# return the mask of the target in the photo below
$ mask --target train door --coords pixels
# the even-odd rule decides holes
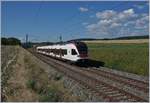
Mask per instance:
[[[75,49],[71,48],[69,50],[69,60],[76,61],[77,57],[77,51]]]
[[[65,59],[70,60],[71,60],[71,52],[70,48],[66,48],[65,51],[66,49],[66,54],[64,56]]]
[[[62,56],[61,54],[61,58],[66,59],[67,59],[68,54],[68,50],[64,48],[62,48],[61,50]]]
[[[62,58],[62,49],[60,47],[59,52],[60,58]]]

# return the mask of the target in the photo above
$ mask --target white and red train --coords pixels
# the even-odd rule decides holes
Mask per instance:
[[[45,55],[60,59],[69,61],[74,62],[78,62],[82,61],[80,62],[84,61],[88,59],[88,49],[85,43],[81,42],[69,42],[67,43],[57,44],[46,46],[40,46],[36,48],[37,52]]]

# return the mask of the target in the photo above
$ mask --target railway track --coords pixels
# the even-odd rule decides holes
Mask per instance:
[[[97,69],[91,68],[93,69],[88,69],[88,71],[98,75],[100,75],[106,78],[108,78],[114,81],[116,81],[122,84],[126,85],[130,87],[141,91],[145,93],[148,93],[149,91],[149,86],[148,88],[149,84],[150,83],[141,81],[126,77],[122,76],[109,72],[100,70],[99,68],[99,70]]]
[[[148,101],[148,98],[145,98],[145,95],[143,96],[138,95],[130,92],[119,87],[118,87],[112,83],[108,80],[107,83],[105,79],[110,79],[114,81],[116,81],[125,85],[130,86],[133,88],[135,87],[144,91],[145,94],[145,88],[148,89],[147,86],[147,84],[142,84],[142,82],[138,81],[130,82],[130,80],[129,78],[119,77],[118,75],[114,75],[113,73],[104,72],[99,70],[93,69],[87,69],[74,66],[66,64],[66,63],[56,60],[40,54],[33,53],[33,50],[32,52],[33,54],[40,59],[48,64],[49,64],[55,68],[59,71],[63,73],[71,78],[75,80],[81,84],[85,85],[85,86],[93,91],[105,101],[111,101],[115,102],[119,101],[134,102],[132,101],[144,102]],[[140,84],[144,85],[144,89],[143,90],[142,86],[136,86],[138,85],[142,85]],[[132,78],[131,81],[133,81]]]

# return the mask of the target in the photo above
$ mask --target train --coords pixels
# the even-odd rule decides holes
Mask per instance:
[[[76,42],[69,42],[56,44],[45,46],[40,46],[36,47],[36,51],[41,54],[45,54],[44,55],[56,58],[62,60],[73,62],[73,63],[84,62],[88,60],[88,49],[87,45],[83,42],[79,42],[80,41]]]

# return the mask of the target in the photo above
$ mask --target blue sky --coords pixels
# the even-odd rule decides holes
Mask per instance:
[[[62,35],[63,41],[67,40],[79,38],[111,38],[123,36],[144,35],[148,35],[149,29],[148,30],[149,16],[148,11],[149,9],[148,2],[144,1],[121,1],[123,2],[115,1],[106,1],[108,2],[100,1],[96,1],[92,2],[92,1],[81,2],[73,1],[68,2],[40,1],[11,1],[3,1],[1,4],[2,17],[2,21],[1,36],[10,37],[17,37],[23,41],[25,40],[25,35],[28,34],[30,41],[50,41],[54,42],[59,40],[59,36]]]

